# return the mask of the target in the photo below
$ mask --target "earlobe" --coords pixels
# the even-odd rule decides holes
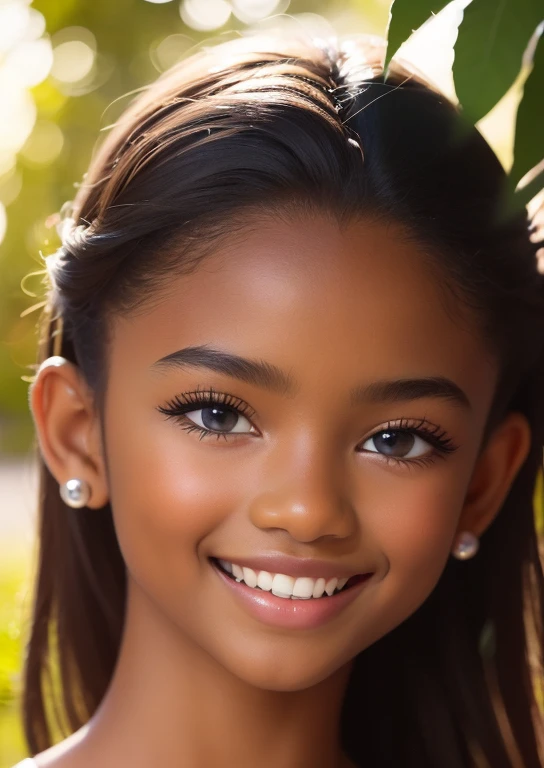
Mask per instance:
[[[484,450],[478,459],[471,479],[458,525],[456,539],[464,532],[470,532],[479,538],[491,524],[500,510],[520,469],[528,455],[531,445],[531,429],[527,419],[522,413],[512,412],[507,415],[491,435]]]
[[[86,482],[91,490],[86,506],[98,509],[109,501],[104,460],[102,450],[100,421],[94,405],[93,394],[77,366],[60,357],[51,357],[42,364],[30,389],[29,399],[41,453],[50,471],[61,486],[75,477]]]

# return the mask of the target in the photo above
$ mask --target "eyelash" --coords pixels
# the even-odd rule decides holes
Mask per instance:
[[[445,459],[447,455],[454,453],[458,447],[442,428],[423,419],[412,423],[407,419],[399,419],[398,422],[389,422],[366,439],[370,438],[388,431],[397,432],[406,432],[417,436],[424,440],[432,446],[434,450],[427,456],[406,459],[379,454],[389,463],[399,463],[408,466],[416,464],[422,466],[433,464],[437,458]]]
[[[219,405],[227,406],[237,413],[251,420],[256,413],[245,401],[226,393],[216,391],[212,388],[184,393],[177,395],[164,406],[160,406],[156,409],[167,417],[177,420],[183,430],[189,433],[196,432],[200,434],[199,439],[214,436],[218,439],[223,438],[227,440],[240,436],[244,433],[224,433],[206,429],[185,419],[185,414],[194,410]],[[428,456],[406,459],[379,454],[388,463],[408,465],[430,465],[438,458],[444,458],[458,449],[446,432],[437,425],[427,422],[423,419],[412,423],[407,419],[401,419],[396,422],[388,422],[373,434],[367,437],[364,441],[388,431],[409,433],[419,437],[429,443],[435,450]]]
[[[216,391],[212,389],[183,393],[176,396],[164,406],[157,409],[166,416],[175,419],[183,416],[188,412],[215,405],[222,405],[227,406],[239,414],[244,416],[250,420],[254,417],[256,412],[244,401],[236,397],[226,393]],[[215,432],[182,420],[181,427],[188,432],[197,431],[201,433],[201,439],[208,435],[215,435],[218,439],[222,437],[226,439],[234,436],[227,433]]]

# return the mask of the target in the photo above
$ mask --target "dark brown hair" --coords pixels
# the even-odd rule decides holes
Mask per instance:
[[[209,245],[231,234],[250,214],[277,215],[295,207],[325,211],[341,219],[369,216],[398,223],[419,243],[439,286],[467,308],[501,366],[501,376],[481,444],[509,410],[524,413],[532,428],[532,448],[475,559],[461,563],[451,558],[431,595],[411,617],[356,657],[342,712],[342,736],[347,753],[357,762],[377,768],[465,768],[469,766],[539,767],[542,720],[535,699],[535,687],[542,693],[540,673],[544,607],[544,583],[532,502],[544,443],[544,291],[525,209],[505,216],[506,177],[500,163],[480,134],[463,120],[462,112],[417,76],[397,68],[385,82],[381,66],[383,48],[362,39],[336,44],[249,38],[201,51],[165,74],[131,105],[102,144],[70,210],[62,247],[48,265],[51,283],[38,363],[53,354],[55,317],[64,319],[61,355],[79,366],[94,392],[100,410],[108,373],[108,322],[114,313],[131,313],[152,299],[172,275],[197,268]],[[126,576],[109,505],[95,511],[68,509],[60,499],[58,484],[42,461],[39,524],[40,548],[31,627],[24,668],[23,720],[30,751],[34,754],[51,746],[55,729],[67,737],[94,714],[110,682],[119,650],[125,612]]]

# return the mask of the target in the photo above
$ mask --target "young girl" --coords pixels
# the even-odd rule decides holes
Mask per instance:
[[[39,367],[30,395],[42,460],[39,566],[24,674],[23,726],[38,768],[496,768],[541,766],[540,662],[544,592],[533,506],[544,441],[544,277],[537,271],[537,243],[524,210],[513,213],[503,169],[487,144],[457,108],[419,78],[398,69],[385,81],[381,66],[384,48],[362,39],[335,43],[277,38],[234,41],[197,53],[164,75],[127,110],[98,152],[63,228],[63,247],[47,260],[50,289]]]

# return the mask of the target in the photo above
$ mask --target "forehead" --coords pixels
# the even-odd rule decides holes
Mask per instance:
[[[360,219],[344,226],[329,217],[315,215],[290,221],[270,219],[237,233],[214,248],[192,274],[173,278],[159,301],[138,316],[115,318],[110,372],[149,368],[156,360],[186,346],[208,344],[239,355],[266,360],[290,371],[296,380],[309,386],[318,379],[322,387],[346,379],[351,383],[380,378],[440,375],[449,377],[481,403],[489,403],[497,372],[475,324],[470,322],[462,305],[446,294],[422,249],[395,224]]]

